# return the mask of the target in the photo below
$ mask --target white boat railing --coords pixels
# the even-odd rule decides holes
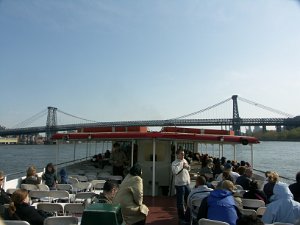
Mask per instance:
[[[26,168],[24,168],[24,171],[22,171],[11,173],[5,175],[5,181],[3,187],[4,190],[6,190],[9,188],[19,188],[22,180],[23,179],[25,178],[24,174],[26,174]],[[78,159],[59,163],[54,165],[56,168],[56,173],[58,172],[60,168],[75,164],[75,163],[79,163],[87,160],[87,158],[86,157]],[[38,176],[41,176],[43,173],[45,168],[37,168],[38,174],[37,172]]]

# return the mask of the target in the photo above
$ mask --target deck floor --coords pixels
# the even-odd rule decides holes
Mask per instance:
[[[157,225],[177,225],[178,223],[177,211],[176,204],[176,198],[174,195],[173,197],[165,196],[154,197],[148,196],[144,196],[144,204],[146,204],[147,205],[149,209],[149,213],[146,220],[146,224]]]

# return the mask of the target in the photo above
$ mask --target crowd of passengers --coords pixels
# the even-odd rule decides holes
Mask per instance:
[[[271,224],[275,222],[279,222],[295,224],[300,221],[300,171],[296,175],[296,183],[289,185],[280,181],[277,173],[273,171],[267,171],[265,174],[265,181],[258,183],[253,177],[253,171],[250,164],[244,161],[239,162],[228,160],[223,156],[221,159],[208,156],[207,154],[201,155],[199,153],[193,154],[188,154],[183,158],[179,155],[185,152],[179,149],[176,153],[177,157],[174,163],[182,162],[182,166],[191,161],[201,163],[201,169],[197,171],[196,185],[190,191],[186,188],[182,198],[177,198],[177,204],[178,216],[182,224],[190,224],[190,218],[193,224],[198,224],[199,219],[204,218],[226,222],[231,225],[248,224]],[[266,210],[261,219],[259,218],[254,219],[250,217],[243,216],[241,212],[243,208],[242,198],[251,199],[256,199],[264,201],[266,205]],[[175,184],[176,189],[189,184],[190,180],[189,175],[182,173],[177,174],[173,167],[174,177],[181,176],[179,180],[184,183]],[[199,207],[195,207],[190,203],[196,199],[201,203]],[[182,205],[186,205],[184,216],[182,212]],[[239,191],[237,187],[244,190]],[[184,169],[189,167],[181,166]]]
[[[99,194],[95,194],[93,198],[83,203],[87,208],[89,204],[99,203],[114,204],[120,204],[123,218],[127,225],[145,225],[149,209],[143,202],[143,189],[142,170],[140,165],[137,163],[132,166],[120,185],[116,181],[108,180],[104,183],[103,192]],[[22,220],[26,221],[32,225],[43,225],[44,221],[48,216],[52,216],[42,210],[38,210],[30,204],[29,192],[24,189],[18,189],[11,194],[6,193],[3,188],[3,184],[5,176],[4,172],[0,170],[0,210],[1,208],[0,225],[2,220]],[[36,174],[36,170],[34,166],[30,166],[27,170],[27,177],[21,182],[25,184],[39,184],[43,180],[50,190],[55,190],[56,185],[58,182],[53,164],[48,163],[41,178]],[[61,177],[60,181],[64,182],[63,180],[66,175],[65,168],[62,174],[60,170]],[[8,208],[3,206],[5,204],[9,204]]]
[[[296,183],[288,185],[280,181],[278,173],[268,170],[265,174],[266,178],[260,189],[256,180],[252,178],[253,172],[251,166],[248,162],[243,161],[239,162],[228,160],[224,157],[220,159],[197,153],[186,157],[182,148],[178,148],[171,166],[174,175],[177,200],[177,207],[179,222],[181,224],[196,224],[199,219],[204,218],[226,222],[232,225],[251,225],[270,224],[276,222],[280,222],[296,224],[300,217],[300,171],[296,175]],[[148,207],[143,204],[143,186],[141,166],[137,162],[129,171],[128,175],[125,177],[120,186],[114,182],[108,181],[104,184],[103,193],[94,197],[88,204],[98,203],[120,204],[123,217],[127,225],[144,225],[149,211]],[[42,225],[44,220],[48,216],[45,212],[41,211],[30,205],[28,191],[21,189],[17,189],[11,196],[2,189],[5,174],[0,170],[0,205],[9,204],[9,209],[2,213],[5,219],[14,219],[27,221],[32,225]],[[28,167],[26,178],[21,182],[25,184],[40,184],[42,180],[51,190],[55,190],[57,182],[64,183],[68,183],[67,174],[63,167],[59,172],[59,180],[56,176],[55,168],[51,162],[46,167],[45,171],[40,178],[37,174],[34,166]],[[241,198],[254,199],[258,199],[264,201],[266,205],[266,210],[262,218],[249,216],[245,216],[241,213],[243,206]],[[195,187],[190,188],[190,160],[201,162],[201,168],[197,173],[196,182]],[[194,207],[191,202],[196,199],[201,202],[200,207]],[[237,186],[242,187],[243,192],[237,192]],[[113,146],[117,149],[120,146]]]

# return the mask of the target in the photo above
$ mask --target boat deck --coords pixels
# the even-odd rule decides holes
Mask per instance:
[[[146,224],[157,225],[164,225],[168,224],[177,225],[178,223],[177,211],[176,204],[176,196],[171,196],[173,197],[167,196],[152,197],[150,196],[144,196],[144,204],[148,206],[149,210],[149,213],[146,220]]]

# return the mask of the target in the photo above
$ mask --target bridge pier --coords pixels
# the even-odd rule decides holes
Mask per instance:
[[[279,125],[280,126],[276,126],[276,130],[277,132],[281,132],[282,131],[282,127]]]

